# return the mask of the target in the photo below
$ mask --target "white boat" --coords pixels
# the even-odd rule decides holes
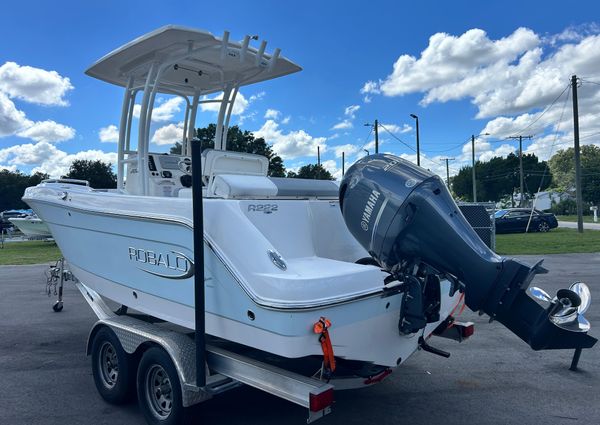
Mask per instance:
[[[48,238],[53,237],[47,225],[39,218],[34,214],[29,216],[20,218],[13,218],[7,219],[12,223],[27,237],[34,238]]]
[[[436,295],[427,319],[417,331],[398,332],[408,320],[400,305],[406,297],[399,284],[386,280],[391,275],[381,269],[349,231],[340,212],[338,183],[326,181],[269,178],[266,157],[228,151],[225,137],[236,96],[240,87],[298,72],[301,68],[281,55],[279,48],[267,55],[264,40],[258,48],[251,47],[248,35],[240,43],[230,41],[228,31],[220,39],[206,32],[168,25],[141,37],[106,55],[87,70],[88,75],[125,88],[118,142],[118,186],[116,190],[97,189],[60,180],[43,182],[26,190],[23,200],[46,222],[76,278],[105,298],[183,327],[194,329],[194,269],[190,155],[199,103],[219,102],[215,148],[202,153],[202,178],[203,182],[206,334],[289,358],[324,355],[313,325],[323,317],[331,321],[330,336],[336,358],[361,361],[392,368],[404,362],[453,313],[462,297],[455,279],[449,280],[446,274],[432,272],[427,284]],[[158,93],[181,96],[186,102],[182,156],[150,152],[150,124]],[[133,105],[142,98],[136,134]],[[205,98],[207,94],[223,92],[220,100]]]

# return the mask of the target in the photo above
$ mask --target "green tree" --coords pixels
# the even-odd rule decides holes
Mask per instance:
[[[18,171],[14,172],[7,170],[0,170],[0,212],[9,209],[25,209],[30,208],[21,199],[26,188],[39,184],[43,179],[47,179],[48,175],[43,173],[37,172],[32,175],[26,175]]]
[[[77,179],[89,181],[90,187],[102,189],[116,188],[117,182],[117,177],[112,170],[112,165],[109,163],[105,163],[100,160],[75,160],[71,165],[68,174],[63,177],[68,178]]]
[[[316,179],[325,180],[334,180],[334,179],[330,172],[325,169],[322,165],[314,164],[308,164],[303,166],[299,169],[297,173],[292,171],[288,172],[287,177],[290,178]]]
[[[285,167],[281,158],[273,151],[271,146],[267,144],[263,138],[256,138],[250,131],[243,131],[237,126],[233,126],[228,129],[227,142],[227,149],[233,151],[250,153],[264,156],[268,158],[269,162],[269,166],[268,175],[275,177],[285,177]],[[214,142],[216,131],[216,124],[210,124],[206,127],[197,129],[197,137],[201,142],[201,150],[214,148]],[[173,154],[181,154],[181,143],[177,142],[169,151]]]
[[[600,201],[600,147],[593,145],[585,145],[581,147],[581,155],[582,193],[583,201],[596,204]],[[555,179],[555,187],[559,190],[570,192],[575,192],[575,177],[574,148],[570,148],[557,152],[549,161],[549,166]]]
[[[495,157],[486,162],[477,161],[475,165],[476,173],[477,196],[478,200],[487,201],[499,201],[502,197],[512,194],[515,188],[518,192],[520,186],[519,157],[512,152],[506,158]],[[545,161],[540,162],[534,154],[523,154],[524,186],[525,194],[532,197],[540,186],[542,191],[552,183],[552,173],[546,169],[547,165]],[[472,201],[472,166],[464,166],[456,176],[451,179],[453,192],[462,199]]]

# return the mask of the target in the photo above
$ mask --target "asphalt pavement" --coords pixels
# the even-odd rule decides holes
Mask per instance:
[[[600,388],[600,346],[584,351],[577,372],[568,371],[572,355],[572,351],[534,352],[503,326],[466,311],[462,319],[476,322],[475,336],[461,344],[438,338],[430,339],[431,345],[452,352],[452,357],[446,359],[424,352],[418,352],[381,384],[360,390],[338,391],[332,413],[317,423],[322,424],[444,424],[600,424],[600,408],[598,392]],[[89,329],[97,319],[75,287],[69,282],[65,288],[64,309],[61,313],[52,312],[54,298],[45,296],[44,266],[1,266],[0,271],[0,410],[0,424],[83,424],[132,425],[145,423],[135,403],[123,406],[113,406],[104,402],[96,392],[85,347]],[[304,409],[252,388],[242,387],[216,397],[194,408],[193,415],[197,424],[304,424],[307,416]],[[592,324],[592,335],[600,337],[600,285],[597,280],[600,267],[600,254],[569,254],[548,256],[545,264],[551,273],[536,277],[534,283],[552,293],[576,280],[588,281],[596,298],[586,316]],[[531,265],[541,256],[521,257]]]
[[[578,223],[576,222],[564,221],[558,221],[558,227],[569,228],[578,228]],[[583,223],[584,230],[588,229],[589,230],[600,230],[600,223],[587,223]]]

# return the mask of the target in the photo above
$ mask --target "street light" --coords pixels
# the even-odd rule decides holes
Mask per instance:
[[[418,116],[414,114],[410,114],[410,118],[411,117],[416,120],[416,138],[417,158],[417,165],[420,166],[420,149],[419,130],[419,121]]]
[[[486,136],[491,135],[488,133],[483,133],[476,136],[474,135],[471,136],[472,146],[472,172],[473,194],[473,202],[477,202],[476,183],[475,161],[475,139],[480,137],[482,136]]]

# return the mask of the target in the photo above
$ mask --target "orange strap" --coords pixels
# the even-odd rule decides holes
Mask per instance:
[[[329,335],[328,329],[331,325],[330,321],[324,317],[320,317],[319,321],[315,323],[313,329],[314,333],[319,334],[319,340],[323,352],[324,360],[324,365],[325,369],[329,372],[334,372],[336,367],[333,349]]]

